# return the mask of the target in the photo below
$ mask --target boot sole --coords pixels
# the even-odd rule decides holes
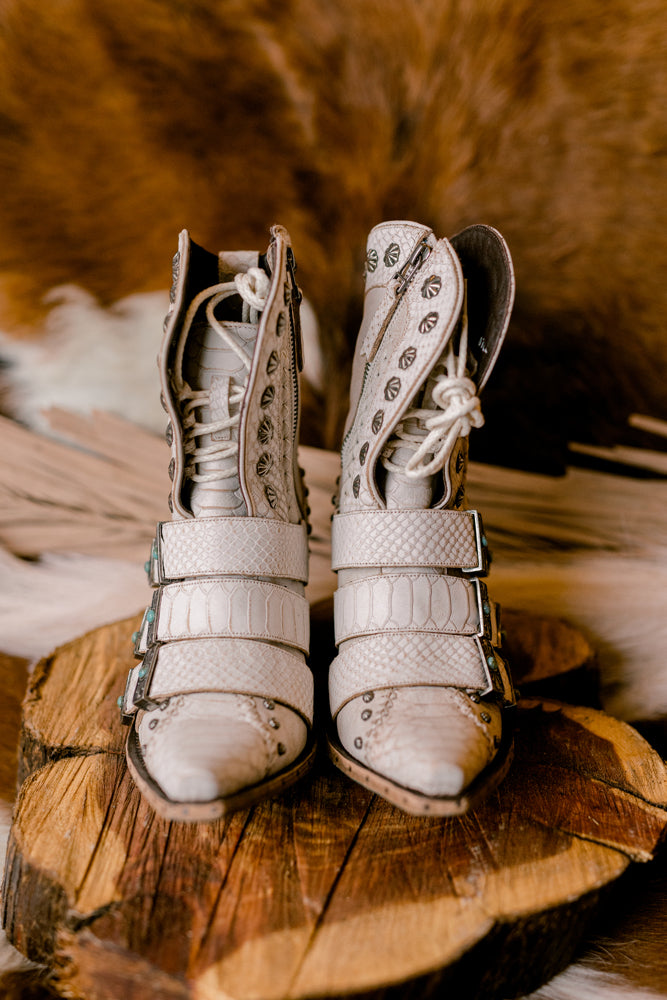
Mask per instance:
[[[177,802],[169,799],[147,771],[141,751],[138,735],[133,725],[127,737],[126,756],[128,767],[134,781],[143,796],[158,815],[169,821],[203,822],[216,820],[238,810],[248,808],[265,799],[278,795],[308,773],[313,765],[316,753],[316,742],[311,733],[307,744],[300,756],[285,769],[256,784],[242,789],[229,796],[208,801]]]

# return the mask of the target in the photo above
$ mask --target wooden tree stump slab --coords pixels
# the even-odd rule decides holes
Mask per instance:
[[[116,700],[132,661],[128,638],[137,621],[109,625],[59,649],[36,668],[25,700],[21,754],[22,783],[9,847],[3,898],[6,930],[13,943],[30,957],[51,967],[53,985],[61,995],[89,1000],[279,1000],[340,995],[421,998],[448,987],[451,996],[508,998],[537,987],[570,960],[605,889],[635,860],[650,860],[667,827],[667,772],[661,759],[633,729],[595,710],[537,698],[525,699],[518,708],[515,761],[506,782],[472,814],[443,820],[408,817],[321,762],[312,776],[281,797],[211,824],[171,824],[157,817],[142,799],[126,771]],[[560,660],[571,668],[591,651],[566,627],[516,614],[512,622],[515,645],[522,634],[528,676],[555,674]]]

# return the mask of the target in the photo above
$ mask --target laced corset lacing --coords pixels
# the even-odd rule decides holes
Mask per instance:
[[[237,475],[236,463],[230,463],[229,468],[210,471],[198,468],[213,462],[235,458],[238,453],[238,441],[226,440],[204,446],[198,445],[196,439],[238,427],[241,404],[247,388],[252,358],[234,338],[214,313],[218,304],[232,295],[239,294],[243,300],[242,323],[257,323],[264,308],[270,287],[270,280],[262,268],[252,267],[247,272],[235,275],[234,280],[218,284],[203,290],[192,300],[185,317],[176,352],[173,382],[183,430],[183,448],[186,459],[184,477],[198,483],[210,482]],[[194,319],[200,307],[207,300],[206,317],[210,326],[242,362],[246,373],[242,381],[230,380],[228,403],[229,417],[214,421],[197,420],[196,409],[210,407],[210,390],[194,390],[183,377],[183,365],[186,343]]]
[[[468,324],[466,303],[464,299],[457,353],[451,340],[442,360],[434,370],[431,385],[432,408],[414,407],[408,410],[383,450],[381,460],[385,470],[402,474],[411,479],[427,478],[442,470],[448,462],[458,439],[469,434],[471,427],[482,427],[484,420],[475,384],[466,373],[468,358]],[[399,464],[393,458],[395,451],[407,447],[413,453],[406,464]]]

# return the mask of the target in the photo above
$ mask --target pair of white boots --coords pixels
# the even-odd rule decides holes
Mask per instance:
[[[505,775],[513,741],[503,710],[514,702],[511,680],[500,653],[496,609],[480,579],[489,564],[480,515],[464,508],[468,431],[482,422],[478,395],[490,374],[509,322],[515,288],[506,244],[493,228],[474,225],[449,241],[412,222],[390,222],[373,229],[368,240],[365,308],[354,359],[337,510],[333,519],[332,559],[339,585],[335,597],[336,658],[330,669],[327,742],[332,760],[353,778],[410,813],[440,815],[462,812]],[[313,677],[306,663],[309,645],[308,605],[303,593],[308,571],[306,494],[297,461],[301,356],[300,298],[288,233],[275,226],[267,253],[208,253],[181,233],[160,361],[163,403],[168,415],[172,521],[159,523],[147,568],[154,595],[134,644],[139,663],[130,672],[122,706],[123,719],[130,727],[126,752],[134,780],[156,810],[168,819],[209,820],[279,791],[303,775],[314,762]]]

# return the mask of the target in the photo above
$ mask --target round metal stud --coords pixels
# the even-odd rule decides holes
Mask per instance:
[[[140,632],[136,631],[131,634],[131,639],[132,645],[136,643],[139,637],[139,633]]]
[[[122,708],[123,704],[123,696],[118,696],[116,703],[119,708]]]
[[[398,361],[398,367],[403,370],[405,370],[413,364],[417,355],[417,351],[413,346],[407,348],[401,355]]]
[[[378,410],[373,417],[371,427],[373,433],[378,434],[381,429],[383,423],[384,415],[384,410]]]
[[[372,273],[376,270],[378,262],[378,255],[376,249],[370,248],[367,253],[366,262],[367,270]]]
[[[430,275],[424,282],[421,288],[421,293],[424,298],[433,298],[437,296],[441,290],[442,282],[441,278],[437,275]]]
[[[275,707],[275,703],[271,700],[264,699],[263,701],[263,705],[267,710],[272,711],[273,711]]]
[[[487,724],[491,722],[491,715],[485,712],[481,713],[480,718]]]
[[[480,701],[480,696],[475,692],[470,692],[468,693],[470,700],[474,703],[479,703]]]
[[[274,729],[276,729],[280,728],[280,724],[277,719],[273,718],[272,718],[270,719],[269,720],[269,726]]]
[[[151,565],[151,561],[147,560],[144,564],[144,571],[148,574],[150,574]]]
[[[487,657],[487,663],[488,665],[492,670],[497,669],[497,662],[494,656],[492,655],[491,655]]]
[[[259,458],[256,464],[256,472],[261,477],[265,476],[270,470],[273,464],[273,459],[270,453],[264,452]]]
[[[356,476],[353,482],[352,487],[352,491],[355,498],[358,498],[360,490],[360,476]]]
[[[482,610],[485,615],[489,615],[491,610],[490,605],[488,601],[484,601],[482,605]]]
[[[142,679],[146,676],[148,672],[147,668],[142,666],[139,670],[138,672],[138,676],[141,680]]]
[[[357,749],[361,749],[363,745],[363,741],[361,737],[357,737],[354,741],[354,745]]]
[[[436,312],[430,312],[424,316],[419,325],[418,329],[421,334],[428,334],[435,326],[440,315]]]
[[[266,371],[269,375],[273,373],[278,367],[279,363],[279,357],[277,352],[274,350],[271,352],[267,361]]]
[[[278,755],[284,755],[286,752],[286,748],[284,744],[279,742],[277,745],[277,751]]]
[[[361,720],[366,721],[371,717],[372,713],[373,712],[369,709],[365,709],[361,714]]]
[[[273,401],[275,397],[275,389],[273,385],[268,385],[264,390],[261,396],[260,401],[260,407],[265,408],[270,405]]]
[[[149,608],[146,612],[146,621],[150,624],[154,622],[155,618],[155,611],[151,608]]]
[[[369,441],[365,441],[360,450],[359,457],[359,461],[362,466],[365,464],[366,459],[369,447]]]
[[[165,432],[165,437],[167,444],[171,447],[173,440],[173,427],[170,421],[167,425]]]
[[[401,382],[399,378],[394,376],[395,377],[390,378],[386,384],[384,390],[384,396],[387,401],[393,401],[399,394],[401,386]]]
[[[265,416],[260,423],[258,427],[257,436],[260,443],[264,445],[269,443],[273,436],[273,425],[269,417]]]
[[[365,703],[370,703],[374,698],[374,692],[370,691],[363,694],[362,699]]]
[[[400,249],[398,245],[392,242],[387,248],[384,255],[384,266],[391,267],[395,266],[399,259],[400,255]]]
[[[154,719],[149,722],[149,724],[148,728],[152,730],[153,730],[157,727],[158,723],[158,719]]]

